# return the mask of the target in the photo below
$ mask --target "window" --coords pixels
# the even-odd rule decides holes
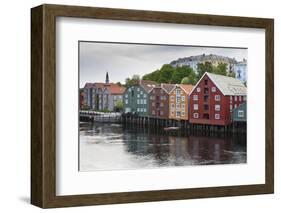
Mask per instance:
[[[185,116],[185,112],[183,110],[181,113],[181,116]]]
[[[177,117],[180,117],[181,116],[181,112],[179,111],[177,111],[176,114]]]
[[[171,115],[174,116],[174,111],[173,112],[172,110]]]
[[[212,87],[212,92],[216,92],[216,87]]]
[[[230,96],[230,101],[232,101],[232,96]]]
[[[237,106],[237,104],[235,104],[234,107],[235,109]]]
[[[125,99],[125,104],[128,104],[128,99]]]
[[[220,101],[220,95],[215,95],[215,101]]]
[[[238,110],[238,117],[244,117],[244,111],[242,110]]]
[[[137,104],[140,104],[140,100],[138,98],[137,100]]]
[[[220,111],[220,105],[215,105],[215,111]]]
[[[208,88],[204,88],[204,94],[208,94],[209,90]]]
[[[143,99],[140,99],[140,104],[143,104]]]
[[[140,90],[139,86],[137,89],[138,93]]]
[[[176,108],[179,109],[180,108],[180,104],[176,104]]]
[[[180,89],[176,89],[176,94],[177,96],[180,95],[181,91]]]
[[[141,95],[137,94],[137,98],[140,98],[140,96]]]
[[[181,97],[183,102],[185,101],[185,96],[183,96]]]
[[[237,96],[236,97],[235,95],[234,100],[237,101]]]
[[[201,90],[201,88],[199,87],[197,87],[197,92],[200,92]]]
[[[143,93],[143,91],[140,91],[141,96]]]
[[[145,98],[143,101],[143,104],[147,104],[147,100]]]
[[[143,97],[146,98],[148,96],[145,94],[143,94]]]
[[[181,98],[180,100],[180,96],[179,96],[177,97],[176,98],[176,102],[180,102]]]
[[[137,112],[141,111],[139,110],[141,109],[137,108]]]
[[[164,105],[162,101],[160,104],[160,107],[163,107]]]
[[[154,100],[154,96],[152,94],[150,97],[151,100]]]
[[[215,118],[216,120],[220,119],[220,114],[215,114]]]
[[[194,110],[198,110],[198,104],[194,104],[193,107]]]
[[[155,107],[155,102],[152,102],[152,106]]]
[[[205,85],[208,85],[208,81],[207,78],[204,82]]]
[[[230,104],[230,111],[232,111],[232,104]]]
[[[143,108],[141,108],[140,111],[143,112]]]
[[[197,118],[195,119],[199,118],[199,114],[197,113],[193,113],[193,118]]]
[[[144,107],[143,112],[147,112],[146,107],[145,109]]]
[[[185,109],[185,104],[181,104],[182,109]]]
[[[160,115],[163,115],[163,111],[160,111]]]
[[[125,98],[128,98],[128,94],[125,94]]]
[[[209,105],[208,104],[204,104],[204,110],[209,110]]]
[[[241,98],[242,100],[242,96],[239,96],[239,101],[242,101]]]
[[[204,102],[208,102],[209,98],[208,94],[207,96],[206,94],[204,97]]]
[[[171,96],[171,101],[174,101],[174,96]]]
[[[245,97],[244,95],[243,100],[246,101],[247,99],[246,95]]]
[[[196,101],[198,100],[198,95],[193,95],[193,100]]]
[[[155,110],[152,110],[152,114],[155,115]]]

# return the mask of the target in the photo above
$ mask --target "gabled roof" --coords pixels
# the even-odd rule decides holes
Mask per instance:
[[[191,92],[193,88],[193,85],[187,84],[175,84],[174,87],[170,92],[171,94],[172,91],[178,87],[179,87],[183,90],[184,90],[186,94],[192,93]]]
[[[108,93],[115,94],[123,94],[125,91],[125,87],[123,87],[113,83],[109,83],[111,84],[104,84],[104,89],[106,89],[110,92]]]
[[[148,93],[155,87],[157,86],[157,83],[153,81],[145,80],[140,80],[139,85],[140,86]]]
[[[172,84],[162,83],[161,86],[168,94],[174,89],[175,85],[176,84]]]
[[[210,80],[214,83],[223,94],[223,95],[227,96],[232,95],[230,96],[240,95],[244,96],[247,95],[247,89],[243,83],[239,80],[238,79],[222,75],[215,74],[206,72],[204,74],[194,87],[191,92],[191,94],[196,87],[197,87],[200,82],[204,77],[206,75],[208,76]]]
[[[85,82],[84,88],[93,88],[93,85],[95,84],[87,82],[86,84]]]
[[[188,94],[191,92],[194,86],[190,84],[180,84],[179,86]]]

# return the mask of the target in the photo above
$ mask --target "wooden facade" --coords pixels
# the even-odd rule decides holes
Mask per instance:
[[[151,117],[155,117],[159,118],[168,119],[169,117],[169,95],[170,91],[174,88],[174,85],[172,84],[162,84],[155,87],[150,91],[149,96],[149,114]]]
[[[237,107],[242,103],[246,102],[246,88],[241,81],[233,78],[209,73],[206,72],[201,78],[190,94],[190,122],[196,124],[219,125],[228,125],[231,123],[232,115],[232,110]]]
[[[237,107],[233,109],[232,118],[233,121],[236,122],[246,122],[247,120],[247,104],[246,102]]]
[[[124,94],[123,102],[124,104],[124,112],[126,113],[130,113],[135,114],[141,116],[148,116],[149,114],[149,93],[156,85],[156,83],[151,81],[147,81],[141,80],[138,85],[130,86],[132,87],[127,88]]]
[[[170,119],[181,120],[188,120],[189,118],[189,94],[193,87],[192,85],[187,85],[179,84],[181,85],[176,85],[170,93],[169,100],[169,117]]]

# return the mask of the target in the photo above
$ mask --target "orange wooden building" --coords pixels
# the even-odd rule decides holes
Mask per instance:
[[[182,120],[188,120],[189,118],[189,94],[191,91],[193,87],[192,85],[178,84],[177,83],[171,92],[170,91],[169,100],[169,119]]]

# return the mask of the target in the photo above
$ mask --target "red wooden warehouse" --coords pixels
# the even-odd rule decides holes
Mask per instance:
[[[246,95],[247,90],[243,83],[239,80],[234,78],[221,75],[214,74],[206,72],[201,78],[190,93],[190,123],[198,124],[219,125],[229,125],[231,122],[231,114],[233,109],[237,107],[242,103],[246,102]]]

